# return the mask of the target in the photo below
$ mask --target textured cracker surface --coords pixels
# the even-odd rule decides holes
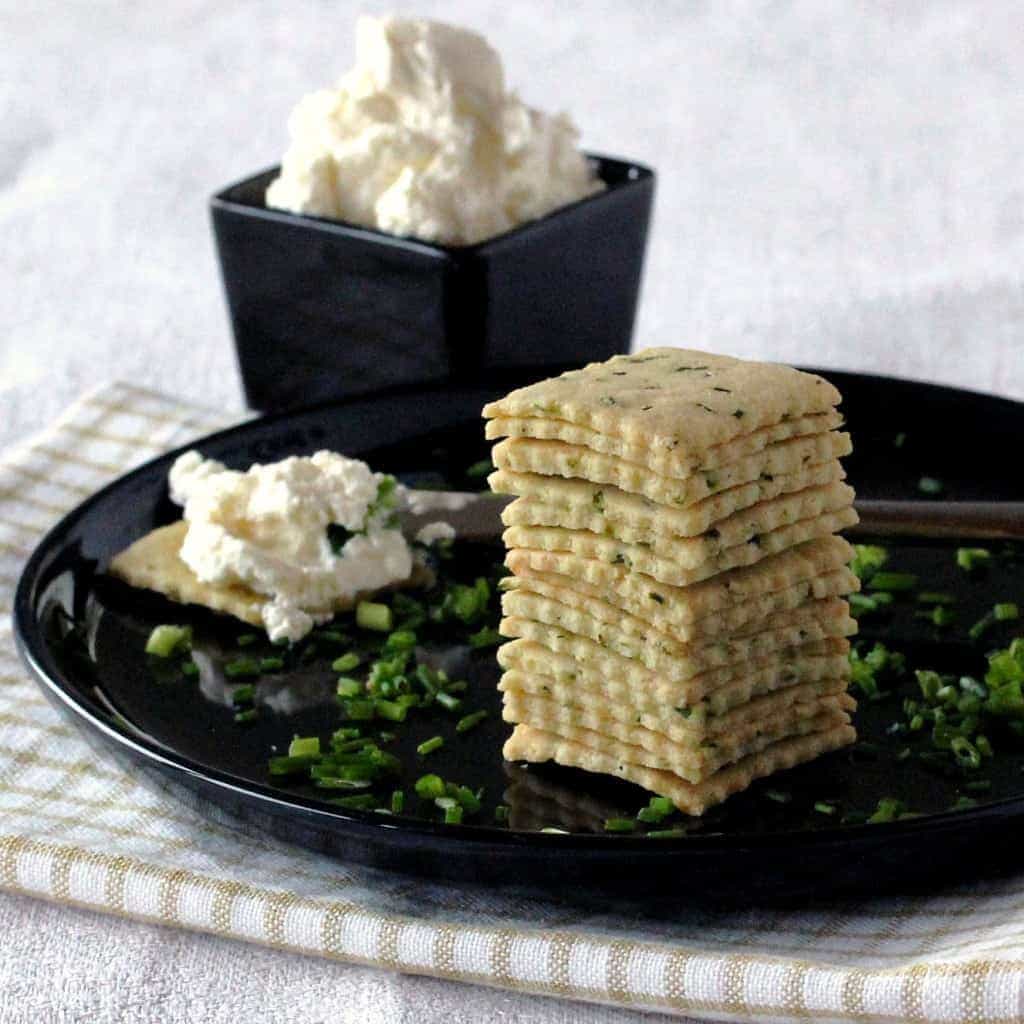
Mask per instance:
[[[846,676],[789,686],[758,698],[718,715],[703,714],[703,705],[693,709],[683,706],[662,705],[657,711],[647,712],[629,701],[619,702],[606,700],[602,689],[563,685],[551,676],[531,676],[516,670],[504,672],[498,688],[505,696],[505,708],[514,715],[508,721],[532,721],[542,728],[549,728],[564,715],[571,715],[568,721],[599,732],[611,731],[613,727],[631,729],[639,726],[681,745],[697,746],[705,740],[721,737],[736,740],[757,731],[763,722],[780,720],[786,713],[801,718],[815,714],[821,700],[845,694],[849,682]],[[545,716],[552,725],[544,725]]]
[[[737,604],[773,594],[839,569],[853,558],[853,547],[842,537],[829,536],[807,542],[749,566],[733,570],[686,587],[671,587],[613,565],[567,552],[515,549],[506,554],[505,564],[515,575],[548,574],[571,580],[574,586],[584,585],[610,603],[633,609],[656,607],[673,623],[689,623],[723,611]]]
[[[622,355],[521,388],[484,407],[483,414],[486,418],[538,416],[571,422],[645,448],[698,452],[783,419],[828,412],[842,400],[837,390],[823,378],[777,364],[749,361],[692,350],[669,348],[652,348],[633,355]]]
[[[583,661],[528,640],[516,639],[500,647],[497,661],[509,672],[515,672],[521,690],[544,694],[543,686],[565,694],[587,693],[588,699],[610,705],[632,706],[644,714],[663,715],[667,707],[686,706],[691,709],[690,722],[694,724],[709,716],[722,715],[757,698],[797,685],[849,677],[848,640],[834,639],[781,650],[752,661],[711,670],[683,683],[670,681],[634,662],[624,662],[621,668],[599,661]]]
[[[644,546],[654,554],[676,562],[682,567],[692,568],[712,560],[731,547],[745,543],[779,528],[849,507],[854,503],[854,489],[845,483],[836,483],[810,488],[756,504],[717,522],[711,531],[697,537],[679,537],[666,532],[657,516],[652,516],[654,528],[640,527],[598,510],[594,504],[565,506],[545,503],[533,498],[518,498],[502,510],[502,521],[507,526],[541,526],[585,531],[628,544]]]
[[[512,526],[503,531],[503,539],[507,547],[551,551],[566,551],[585,559],[616,565],[669,586],[684,587],[706,580],[728,570],[748,566],[809,540],[830,535],[858,523],[857,513],[852,506],[763,533],[747,543],[734,546],[719,552],[716,556],[694,567],[683,566],[675,559],[658,555],[651,549],[635,544],[626,544],[588,532],[551,527]],[[674,542],[667,540],[662,542],[662,551]]]
[[[544,440],[556,440],[584,447],[642,465],[656,473],[676,477],[683,477],[702,470],[717,468],[759,451],[771,444],[791,438],[830,431],[842,425],[844,417],[835,411],[780,422],[739,436],[733,440],[697,453],[676,449],[668,451],[628,444],[621,440],[566,421],[539,417],[501,418],[488,421],[485,430],[487,439],[499,439],[503,437],[528,437]]]
[[[856,634],[857,623],[846,613],[844,602],[837,602],[844,606],[841,612],[830,617],[765,631],[746,638],[736,638],[718,643],[694,647],[687,655],[666,654],[656,646],[644,647],[632,639],[626,640],[598,624],[593,627],[595,636],[588,636],[529,618],[510,616],[502,619],[499,628],[503,636],[532,640],[550,649],[579,659],[590,658],[595,664],[602,659],[610,671],[622,672],[622,662],[639,664],[673,681],[684,682],[709,670],[756,659],[777,650],[832,638],[844,638]],[[588,624],[585,620],[578,623],[582,628]],[[596,635],[604,636],[604,642],[597,640]]]
[[[698,815],[744,789],[757,779],[811,760],[825,753],[853,743],[857,735],[850,724],[839,724],[825,732],[782,740],[716,773],[697,786],[672,773],[622,761],[606,751],[592,749],[549,732],[518,724],[503,749],[504,758],[511,761],[543,762],[550,761],[596,773],[612,775],[634,783],[649,791],[668,798],[684,813]]]
[[[557,441],[511,438],[500,442],[491,450],[495,467],[511,471],[585,480],[597,484],[611,485],[663,505],[684,508],[698,503],[717,493],[754,481],[770,482],[773,476],[792,474],[801,469],[820,465],[848,454],[853,450],[849,434],[834,431],[780,442],[725,466],[679,479],[655,473],[643,466],[584,448]]]
[[[188,525],[181,520],[170,525],[152,531],[115,556],[110,563],[108,572],[130,585],[155,591],[176,602],[201,605],[214,611],[229,614],[252,625],[262,625],[261,611],[267,599],[263,596],[242,586],[212,585],[199,580],[179,556]]]
[[[671,772],[693,783],[699,783],[722,768],[785,738],[819,732],[850,720],[848,712],[856,704],[848,695],[843,694],[817,700],[807,715],[795,715],[791,709],[748,729],[736,736],[723,736],[697,743],[677,743],[660,733],[602,715],[590,715],[546,701],[505,699],[504,720],[512,724],[527,724],[611,755],[621,761]]]
[[[794,609],[811,600],[843,596],[859,590],[860,580],[846,567],[803,581],[777,592],[730,606],[691,622],[676,622],[665,612],[665,605],[649,601],[634,606],[613,592],[604,600],[599,589],[564,576],[531,572],[502,580],[503,590],[534,593],[590,615],[601,621],[617,621],[624,616],[631,616],[658,632],[684,642],[751,630],[752,625],[776,613]]]

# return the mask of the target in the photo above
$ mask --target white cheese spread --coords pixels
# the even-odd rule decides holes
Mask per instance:
[[[389,16],[363,17],[357,21],[356,64],[334,90],[316,91],[300,101],[289,119],[290,146],[283,159],[281,173],[266,190],[267,206],[334,219],[445,244],[470,244],[499,234],[604,188],[577,147],[577,132],[566,114],[548,115],[525,105],[515,93],[506,91],[500,57],[479,34],[437,22]]]
[[[391,478],[371,471],[365,463],[323,450],[310,457],[291,457],[272,464],[254,464],[246,472],[232,471],[192,450],[179,457],[169,473],[171,499],[184,506],[183,517],[189,523],[180,556],[200,580],[214,584],[241,584],[268,598],[262,614],[269,638],[299,640],[318,622],[329,620],[338,601],[409,579],[413,566],[413,554],[393,515],[396,488]]]

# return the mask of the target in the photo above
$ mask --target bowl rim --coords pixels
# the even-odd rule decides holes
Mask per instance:
[[[237,190],[280,171],[280,164],[275,164],[237,180],[213,193],[209,201],[211,212],[229,211],[247,217],[295,226],[303,226],[316,231],[417,252],[443,258],[451,258],[475,254],[491,246],[530,234],[586,205],[594,205],[623,190],[645,185],[652,189],[657,176],[653,168],[633,160],[585,151],[584,155],[597,167],[599,178],[605,169],[612,167],[621,168],[625,173],[622,180],[606,184],[606,188],[559,207],[542,216],[515,226],[501,233],[474,243],[458,245],[435,243],[409,236],[398,235],[346,221],[277,209],[242,201],[232,196]]]

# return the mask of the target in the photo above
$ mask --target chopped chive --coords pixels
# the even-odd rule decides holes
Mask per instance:
[[[980,619],[971,626],[968,632],[970,639],[976,641],[980,639],[996,621],[995,614],[991,611],[984,614]]]
[[[956,612],[948,607],[943,605],[937,605],[932,610],[930,614],[930,619],[936,627],[943,628],[951,624],[956,618]]]
[[[456,804],[444,810],[444,824],[461,824],[463,820],[464,809],[461,805]]]
[[[252,633],[240,635],[235,642],[238,647],[247,647],[257,642],[259,638],[256,634]]]
[[[333,660],[331,667],[332,671],[343,674],[351,671],[360,665],[360,656],[355,652],[349,652]]]
[[[378,698],[373,702],[375,710],[378,716],[388,721],[397,722],[403,722],[407,715],[408,709],[408,705],[402,704],[384,699]]]
[[[149,635],[145,647],[145,653],[157,657],[166,658],[178,653],[183,653],[191,650],[192,638],[192,630],[190,626],[182,626],[165,624],[156,626]]]
[[[924,591],[916,595],[916,601],[924,604],[949,605],[956,603],[955,596],[947,593]]]
[[[337,693],[338,697],[345,699],[355,698],[364,692],[364,685],[358,680],[342,676],[338,679],[337,686]]]
[[[360,601],[356,609],[356,623],[362,629],[381,632],[386,632],[391,630],[393,626],[393,617],[391,609],[386,605],[379,603],[367,601]]]
[[[868,585],[875,590],[894,592],[903,592],[912,590],[916,586],[918,578],[915,574],[894,572],[887,572],[879,571],[870,578]]]
[[[991,553],[987,548],[975,547],[973,548],[958,548],[956,551],[956,564],[962,569],[969,572],[989,563],[991,559]]]
[[[788,792],[775,789],[765,789],[762,794],[768,799],[774,802],[782,804],[789,803],[792,799],[792,794]]]
[[[498,630],[488,626],[485,626],[478,631],[470,635],[467,640],[470,647],[477,649],[495,645],[501,643],[502,637]]]
[[[685,837],[686,833],[685,829],[681,828],[674,828],[663,830],[653,830],[649,831],[645,834],[645,838],[652,839],[668,839]]]
[[[376,712],[374,700],[350,699],[342,701],[342,707],[348,719],[355,721],[369,721],[374,719]]]
[[[346,645],[350,643],[350,638],[343,633],[333,629],[319,629],[314,634],[317,640],[321,640],[334,645]]]
[[[323,772],[312,775],[316,787],[323,789],[336,789],[356,790],[370,788],[371,780],[363,778],[346,778],[340,775],[329,775]]]
[[[954,810],[971,808],[977,806],[978,801],[968,796],[961,795],[957,799],[951,806],[950,809]]]
[[[496,822],[503,823],[508,821],[510,810],[507,805],[502,804],[495,807],[494,812],[494,818]]]
[[[199,666],[194,661],[190,660],[182,663],[181,670],[186,677],[193,678],[200,674]]]
[[[906,432],[898,432],[893,439],[893,446],[898,449],[902,448],[906,442],[907,436]]]
[[[464,733],[474,728],[488,716],[487,710],[479,710],[465,716],[458,721],[455,728],[457,733]]]
[[[440,690],[436,695],[436,701],[449,711],[456,712],[460,710],[462,706],[462,701],[458,698],[449,693]]]
[[[988,792],[992,787],[992,783],[990,779],[979,779],[966,782],[963,786],[964,789],[973,792]]]
[[[834,804],[824,801],[819,801],[814,803],[813,808],[816,812],[827,815],[834,815],[837,809]]]
[[[849,565],[851,569],[861,580],[866,580],[883,566],[888,559],[888,552],[886,548],[876,545],[854,545],[854,557]]]
[[[261,673],[270,673],[280,671],[285,667],[285,662],[281,657],[271,656],[260,659],[259,668]]]
[[[392,794],[390,800],[390,809],[393,814],[401,814],[404,808],[404,790],[395,790]]]
[[[306,756],[277,756],[269,759],[268,766],[269,774],[276,776],[290,775],[307,771],[311,764],[313,758]]]
[[[570,834],[567,830],[555,827],[549,827],[540,828],[539,832],[547,834],[553,834],[566,835]]]
[[[636,827],[636,820],[628,818],[610,818],[605,820],[604,825],[604,830],[608,832],[622,833],[635,831]]]
[[[252,657],[240,657],[224,664],[224,674],[229,678],[240,678],[256,676],[260,675],[260,661]]]
[[[1019,606],[1015,603],[1011,602],[1002,602],[996,604],[993,608],[993,613],[996,621],[1009,621],[1018,619],[1020,616]]]
[[[251,703],[254,699],[255,689],[252,684],[243,684],[234,688],[231,693],[231,699],[233,704],[238,705]]]
[[[288,756],[292,758],[305,757],[314,757],[319,756],[321,752],[319,737],[314,736],[310,737],[303,737],[295,736],[291,742],[288,749]]]
[[[416,748],[417,754],[422,757],[428,755],[441,748],[444,744],[444,738],[438,735],[436,735],[419,744]]]
[[[992,757],[994,752],[990,742],[986,736],[982,734],[978,734],[974,739],[975,746],[980,754],[984,757],[988,758]]]
[[[331,803],[347,809],[368,810],[376,809],[377,803],[377,798],[370,794],[359,794],[351,796],[332,798]]]
[[[388,653],[393,653],[411,650],[417,645],[417,635],[413,630],[397,630],[389,634],[385,642],[384,651]]]
[[[905,810],[905,806],[900,800],[889,797],[884,797],[878,801],[875,812],[867,818],[867,823],[882,823],[894,821],[903,814]]]
[[[234,716],[234,722],[241,724],[245,724],[251,722],[257,718],[259,714],[259,709],[255,707],[237,711]]]
[[[417,795],[424,799],[435,799],[439,797],[443,797],[445,793],[445,786],[443,781],[437,774],[427,774],[420,777],[415,784],[415,788]]]
[[[668,798],[655,796],[651,798],[647,807],[640,809],[636,816],[637,820],[650,824],[655,824],[660,822],[674,811],[674,806]]]
[[[490,474],[495,469],[490,459],[484,459],[470,465],[465,471],[465,475],[470,478],[481,478]]]
[[[938,495],[943,493],[945,489],[944,483],[935,477],[923,476],[918,480],[918,489],[921,493],[933,496]]]

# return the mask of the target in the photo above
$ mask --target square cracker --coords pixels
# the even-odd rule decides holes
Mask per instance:
[[[542,762],[549,761],[595,773],[612,775],[636,784],[649,791],[668,798],[683,813],[698,815],[748,787],[755,780],[811,760],[825,753],[853,743],[857,733],[851,724],[838,724],[826,731],[782,740],[723,769],[702,783],[695,785],[671,773],[621,761],[605,751],[592,749],[549,732],[518,724],[503,749],[503,756],[510,761]]]
[[[689,709],[688,723],[695,725],[710,717],[724,715],[762,696],[797,685],[849,677],[849,641],[833,639],[775,651],[754,660],[709,670],[683,683],[668,680],[635,662],[624,662],[619,666],[602,662],[581,661],[569,655],[552,651],[533,641],[518,638],[500,647],[496,658],[507,672],[516,672],[519,687],[525,691],[554,696],[559,693],[587,692],[606,705],[632,705],[638,712],[655,716],[665,714],[665,708],[683,706]]]
[[[488,482],[493,492],[533,498],[560,508],[588,504],[621,522],[630,524],[639,529],[658,530],[675,536],[688,537],[701,535],[714,525],[740,511],[778,497],[843,480],[847,475],[837,459],[817,466],[803,468],[791,474],[780,474],[723,491],[686,508],[660,505],[642,496],[625,492],[611,485],[595,485],[586,481],[501,470],[489,475]]]
[[[663,605],[646,602],[636,607],[613,592],[603,599],[599,589],[567,577],[537,572],[501,580],[501,589],[533,593],[582,611],[601,621],[615,622],[625,615],[643,623],[652,630],[677,641],[689,642],[702,641],[725,634],[747,632],[757,623],[777,613],[795,609],[810,601],[844,596],[859,590],[860,581],[847,567],[797,583],[785,589],[734,605],[691,622],[675,622],[666,614]]]
[[[828,412],[842,400],[839,392],[823,378],[777,364],[754,362],[691,350],[662,348],[610,359],[521,388],[484,407],[483,414],[487,419],[531,416],[568,421],[643,448],[699,452],[779,421]]]
[[[746,637],[695,647],[685,656],[666,653],[657,647],[647,647],[633,639],[627,640],[596,623],[593,627],[594,637],[574,632],[566,628],[518,616],[507,616],[500,621],[499,630],[504,637],[530,640],[557,653],[566,654],[579,660],[589,659],[595,667],[600,664],[608,671],[623,675],[631,665],[639,665],[673,682],[682,684],[710,670],[757,659],[774,651],[835,638],[845,638],[856,633],[857,623],[844,611],[831,616],[776,628]],[[589,625],[584,621],[578,621],[581,629]]]
[[[590,639],[622,657],[638,661],[650,670],[664,673],[667,678],[687,678],[707,668],[736,661],[747,661],[762,652],[833,636],[846,636],[857,629],[845,601],[835,598],[807,602],[798,608],[778,612],[748,626],[746,632],[684,642],[663,633],[654,634],[643,621],[623,613],[607,619],[599,619],[582,610],[542,596],[523,591],[511,591],[503,594],[502,605],[504,616],[501,628],[518,629],[523,622],[546,626],[556,631]]]
[[[668,507],[688,508],[717,493],[757,481],[769,483],[775,475],[787,475],[821,465],[850,454],[852,445],[849,434],[835,431],[780,442],[725,466],[693,474],[682,479],[657,474],[643,466],[584,448],[555,441],[513,438],[499,442],[491,451],[494,466],[508,471],[583,480],[596,484],[610,485]]]
[[[794,707],[734,736],[724,735],[695,744],[674,742],[663,734],[598,714],[579,715],[575,710],[546,701],[518,701],[505,695],[504,721],[514,724],[524,724],[551,732],[563,738],[611,755],[624,762],[671,772],[693,783],[701,782],[722,768],[785,738],[819,732],[849,720],[849,713],[857,704],[847,693],[820,699],[808,708],[806,714],[797,714]]]
[[[654,710],[642,709],[626,695],[623,700],[608,700],[603,688],[582,683],[567,685],[548,675],[530,675],[512,668],[504,673],[497,689],[505,695],[505,708],[528,711],[506,721],[533,721],[541,728],[553,727],[565,713],[573,715],[568,721],[599,732],[611,731],[611,723],[604,723],[605,718],[615,722],[617,728],[631,729],[641,727],[682,745],[699,746],[704,740],[725,737],[731,740],[756,732],[763,722],[776,720],[789,713],[802,717],[814,714],[821,700],[845,694],[849,683],[848,674],[789,686],[755,698],[718,715],[696,715],[693,708],[665,704]],[[544,715],[552,725],[544,725]]]
[[[695,568],[718,557],[727,549],[753,540],[780,528],[851,507],[855,491],[845,483],[836,482],[818,487],[813,487],[758,503],[717,522],[712,529],[696,537],[681,537],[668,533],[655,515],[650,526],[640,526],[598,509],[593,503],[566,506],[546,503],[535,498],[525,497],[517,498],[503,509],[501,516],[504,526],[540,526],[583,531],[627,544],[640,546],[685,568]]]
[[[734,569],[749,566],[809,540],[834,534],[857,523],[859,518],[853,506],[790,524],[754,537],[748,542],[720,551],[717,556],[694,567],[682,566],[675,558],[657,554],[650,548],[640,545],[622,543],[590,532],[551,527],[511,526],[502,533],[507,548],[568,552],[582,558],[618,566],[669,586],[686,587]],[[661,550],[671,552],[671,540],[662,542]]]
[[[637,610],[634,614],[647,618],[639,609],[656,608],[673,624],[692,623],[740,604],[783,591],[801,582],[813,580],[842,567],[853,558],[853,548],[844,538],[828,536],[809,541],[743,568],[738,568],[685,587],[668,586],[617,565],[582,557],[571,552],[524,549],[513,549],[506,554],[506,565],[517,576],[548,574],[571,580],[574,587],[599,596],[611,604]]]
[[[821,433],[838,428],[843,422],[843,416],[834,410],[827,413],[811,415],[781,422],[737,436],[734,440],[697,453],[677,448],[669,451],[628,444],[621,440],[566,421],[537,417],[501,418],[488,421],[485,430],[487,439],[499,439],[503,437],[528,437],[541,440],[554,440],[583,447],[641,465],[661,475],[680,478],[729,464],[762,450],[769,445],[792,438]]]

